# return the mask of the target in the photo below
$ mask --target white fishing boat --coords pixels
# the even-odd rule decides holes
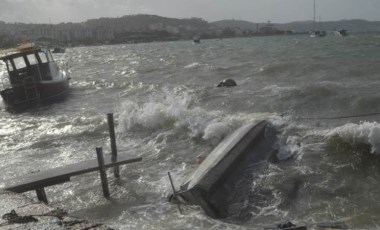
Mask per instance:
[[[342,29],[338,30],[335,30],[334,33],[335,36],[342,37],[348,36],[348,33],[346,29]]]

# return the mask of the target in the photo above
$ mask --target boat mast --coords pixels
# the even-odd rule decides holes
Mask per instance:
[[[313,29],[315,33],[316,30],[316,4],[315,0],[314,0],[313,15]]]

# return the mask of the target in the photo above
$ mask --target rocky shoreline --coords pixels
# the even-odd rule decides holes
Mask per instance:
[[[29,229],[34,230],[46,229],[53,230],[57,229],[88,230],[94,229],[99,230],[112,230],[112,228],[108,227],[101,223],[97,223],[69,216],[67,212],[61,209],[51,207],[41,202],[37,202],[30,199],[21,194],[19,194],[2,190],[0,192],[0,213],[1,217],[0,224],[0,230],[11,229]]]

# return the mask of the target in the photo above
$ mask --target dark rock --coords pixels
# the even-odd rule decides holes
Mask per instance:
[[[237,86],[237,84],[235,80],[231,79],[226,79],[224,80],[217,85],[217,87],[230,87]]]

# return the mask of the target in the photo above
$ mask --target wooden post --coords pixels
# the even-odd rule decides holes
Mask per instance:
[[[43,202],[47,204],[48,204],[48,202],[47,198],[46,193],[43,187],[41,188],[36,189],[37,196],[38,200]]]
[[[116,162],[117,160],[117,152],[116,139],[115,135],[114,124],[113,113],[108,113],[107,116],[108,125],[109,129],[110,141],[111,146],[111,150],[112,158],[111,156],[112,163]],[[114,175],[117,179],[118,178],[120,177],[119,170],[119,166],[115,166],[114,169]]]
[[[100,176],[102,185],[103,193],[105,198],[109,198],[110,197],[109,186],[108,188],[108,183],[105,166],[104,165],[103,151],[101,147],[100,148],[96,148],[97,156],[99,167]]]
[[[173,192],[173,198],[177,199],[177,193],[175,189],[174,184],[172,180],[170,172],[168,172],[168,176],[170,181]],[[182,210],[181,209],[180,204],[177,200],[176,203],[177,201],[177,206],[180,214],[182,214]]]

